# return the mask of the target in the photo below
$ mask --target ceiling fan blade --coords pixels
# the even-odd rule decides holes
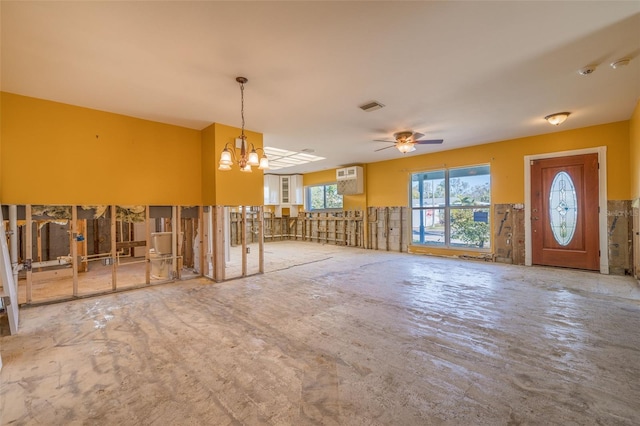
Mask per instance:
[[[424,134],[417,132],[415,132],[416,133],[413,133],[412,138],[415,142],[416,141],[420,139],[425,136]]]
[[[379,142],[394,143],[395,145],[396,141],[382,140],[372,140],[375,142]]]
[[[390,148],[394,148],[395,146],[395,145],[393,146],[389,146],[375,150],[373,151],[376,152],[380,151]]]
[[[443,143],[443,140],[441,139],[436,139],[432,140],[415,140],[414,142],[417,144],[439,144]]]

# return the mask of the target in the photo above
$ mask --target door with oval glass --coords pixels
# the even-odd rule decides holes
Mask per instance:
[[[532,264],[566,267],[591,270],[600,270],[598,203],[599,197],[598,154],[581,155],[534,160],[531,165],[531,212]]]

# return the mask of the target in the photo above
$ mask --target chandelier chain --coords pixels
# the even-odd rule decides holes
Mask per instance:
[[[244,132],[245,123],[244,112],[244,84],[240,82],[241,98],[241,136],[244,141],[244,137],[245,139]]]

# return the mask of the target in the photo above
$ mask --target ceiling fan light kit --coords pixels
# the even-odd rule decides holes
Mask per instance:
[[[414,143],[406,142],[402,143],[397,143],[396,147],[401,153],[405,154],[416,150],[415,145]]]
[[[423,134],[411,131],[401,131],[393,134],[395,141],[379,140],[374,141],[381,142],[393,143],[395,148],[399,150],[403,154],[414,151],[416,150],[415,145],[422,144],[439,144],[444,143],[442,139],[425,140],[419,139],[425,136]],[[391,146],[375,150],[375,152],[383,150],[392,147]]]

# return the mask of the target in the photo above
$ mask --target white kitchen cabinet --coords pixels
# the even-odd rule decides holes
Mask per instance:
[[[303,204],[303,175],[278,175],[266,174],[264,177],[264,205],[282,205],[286,206]]]
[[[290,206],[291,205],[299,205],[303,203],[303,192],[302,175],[280,175],[280,205]]]
[[[279,175],[267,174],[264,177],[264,205],[280,205],[280,192],[281,184]]]

